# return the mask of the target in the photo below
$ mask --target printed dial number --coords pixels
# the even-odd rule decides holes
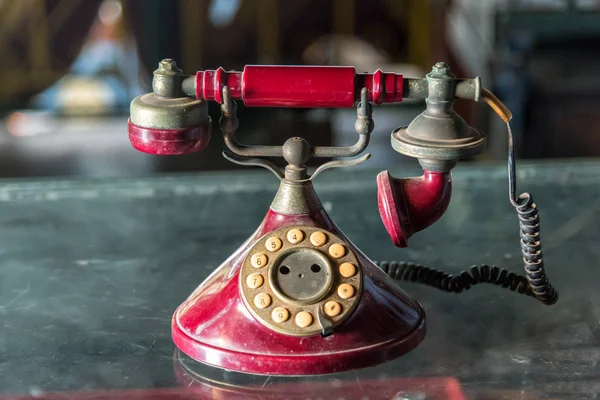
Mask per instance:
[[[260,274],[254,273],[249,275],[246,279],[246,282],[247,286],[253,289],[255,289],[261,287],[264,281],[263,277]]]
[[[348,299],[354,296],[355,292],[355,291],[354,287],[348,284],[344,283],[340,285],[339,284],[337,292],[339,296],[343,299]]]
[[[286,308],[282,307],[276,307],[273,311],[271,316],[272,316],[273,321],[277,323],[281,323],[287,321],[289,318],[289,312]]]
[[[301,242],[304,238],[304,234],[301,230],[297,229],[291,229],[291,230],[287,232],[287,240],[292,244],[297,244]]]
[[[254,303],[257,308],[263,309],[269,307],[271,303],[271,298],[268,294],[264,293],[259,293],[261,294],[256,295],[254,299]]]
[[[261,268],[267,264],[268,260],[267,256],[265,254],[261,253],[256,253],[258,254],[254,254],[251,258],[251,265],[255,268]]]
[[[265,244],[266,249],[272,252],[275,252],[281,249],[282,245],[282,240],[276,237],[272,237],[268,239],[267,240]]]

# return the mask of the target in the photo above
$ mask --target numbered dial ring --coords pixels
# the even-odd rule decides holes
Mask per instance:
[[[336,235],[322,229],[303,226],[292,226],[273,231],[263,237],[252,247],[243,263],[240,278],[240,287],[243,300],[250,312],[264,325],[280,333],[297,336],[307,336],[322,332],[325,325],[337,326],[352,313],[360,297],[362,286],[362,274],[356,257],[344,241]]]

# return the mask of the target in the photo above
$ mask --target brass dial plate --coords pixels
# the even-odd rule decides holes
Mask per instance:
[[[239,282],[242,298],[249,311],[265,326],[280,333],[296,336],[307,336],[320,333],[323,329],[319,321],[319,317],[329,320],[334,328],[346,319],[357,306],[362,290],[362,273],[358,260],[347,244],[335,234],[322,229],[306,226],[290,226],[270,232],[257,241],[247,255],[243,263]],[[340,273],[340,265],[349,263],[355,266],[355,273],[349,277]],[[350,296],[339,291],[350,286],[354,293]],[[314,232],[318,237],[326,236],[325,242],[310,239]],[[307,313],[312,317],[312,322],[306,327]],[[256,259],[266,259],[266,263],[257,264]],[[289,315],[281,315],[282,308],[288,311]],[[340,256],[339,245],[343,246],[343,256]],[[263,283],[257,286],[255,278]],[[331,309],[325,310],[325,303]],[[348,270],[346,264],[342,271]]]

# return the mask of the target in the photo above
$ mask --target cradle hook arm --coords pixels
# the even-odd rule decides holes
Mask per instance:
[[[311,156],[316,157],[323,157],[327,158],[334,157],[352,157],[357,155],[364,151],[369,144],[370,134],[374,128],[374,122],[372,118],[372,106],[368,100],[368,89],[364,86],[361,90],[361,100],[357,107],[357,119],[355,123],[355,128],[360,137],[355,144],[351,146],[339,147],[315,146],[313,149]]]
[[[231,162],[239,165],[248,166],[257,166],[262,167],[272,172],[276,175],[279,180],[283,180],[284,176],[279,167],[278,167],[273,163],[269,161],[258,158],[246,158],[238,156],[233,153],[227,151],[223,151],[222,154],[224,158]]]
[[[237,105],[232,99],[229,87],[225,86],[223,89],[223,102],[221,106],[222,115],[219,121],[220,128],[223,132],[224,142],[231,152],[239,156],[246,157],[281,157],[283,154],[281,146],[251,145],[240,144],[235,137],[235,132],[238,127],[238,121],[236,113],[237,109]]]

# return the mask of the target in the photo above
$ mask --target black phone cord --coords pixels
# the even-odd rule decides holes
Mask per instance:
[[[508,173],[510,201],[519,216],[520,244],[524,264],[525,276],[517,274],[496,266],[480,265],[474,265],[467,271],[463,271],[457,275],[452,274],[418,264],[408,262],[390,261],[375,262],[382,270],[395,279],[426,284],[447,292],[459,293],[479,283],[489,283],[533,297],[547,305],[552,305],[558,301],[558,293],[551,285],[545,272],[540,235],[540,224],[539,211],[530,193],[526,192],[516,196],[516,184],[515,161],[512,129],[507,117],[508,141]]]

